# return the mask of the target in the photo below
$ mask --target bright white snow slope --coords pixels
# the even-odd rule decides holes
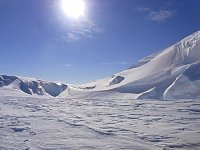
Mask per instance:
[[[200,98],[200,35],[200,31],[199,31],[185,38],[179,42],[167,48],[160,52],[147,57],[141,60],[135,65],[126,70],[116,74],[110,77],[85,84],[79,86],[79,88],[86,89],[90,91],[114,91],[122,93],[131,93],[136,94],[138,99],[188,99],[190,98],[195,99]]]

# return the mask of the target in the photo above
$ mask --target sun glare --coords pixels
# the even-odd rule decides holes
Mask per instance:
[[[62,0],[62,9],[65,14],[69,17],[75,19],[77,19],[84,16],[85,6],[84,0]]]

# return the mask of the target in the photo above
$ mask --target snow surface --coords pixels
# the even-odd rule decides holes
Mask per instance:
[[[200,150],[200,100],[173,100],[169,101],[149,100],[144,101],[124,98],[109,98],[105,99],[93,98],[93,99],[85,97],[79,98],[51,98],[43,97],[15,95],[16,96],[0,96],[0,149],[5,150],[9,149],[14,150],[35,150],[40,149],[47,150],[87,150],[91,149],[106,150],[104,149],[115,150],[123,149],[138,150],[172,150],[176,149],[185,150]],[[14,94],[9,90],[3,90],[8,95]]]

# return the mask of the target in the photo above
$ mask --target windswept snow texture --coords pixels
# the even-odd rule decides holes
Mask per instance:
[[[138,63],[132,66],[126,70],[116,74],[110,77],[85,84],[78,86],[83,88],[86,87],[96,87],[88,91],[115,91],[121,93],[129,93],[138,94],[137,99],[199,99],[200,97],[200,72],[197,70],[200,70],[200,31],[199,31],[185,38],[179,42],[169,47],[164,50],[140,60]]]
[[[49,95],[55,97],[57,96],[65,90],[66,90],[68,86],[65,84],[60,84],[52,82],[38,80],[30,78],[17,77],[13,76],[1,75],[0,78],[0,87],[4,87],[9,88],[12,90],[15,90],[22,91],[27,94],[32,95]]]
[[[85,97],[77,99],[73,98],[68,99],[56,98],[33,97],[1,96],[0,99],[0,149],[5,150],[79,150],[133,150],[200,150],[200,100],[175,100],[169,101],[147,100],[144,101],[131,99],[123,99],[119,98],[115,99],[110,98],[104,99],[89,99]]]

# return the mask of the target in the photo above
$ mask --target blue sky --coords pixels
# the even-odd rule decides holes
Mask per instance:
[[[85,0],[86,9],[85,12],[86,16],[79,20],[70,18],[65,15],[61,9],[61,0],[0,0],[0,57],[0,74],[16,75],[23,76],[33,77],[46,80],[62,81],[68,83],[82,83],[105,77],[126,69],[140,59],[175,43],[190,34],[200,29],[200,0]]]

